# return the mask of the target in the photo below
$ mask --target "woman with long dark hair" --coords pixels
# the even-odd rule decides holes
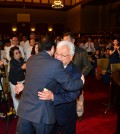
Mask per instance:
[[[40,52],[40,48],[39,47],[38,42],[37,42],[32,49],[31,55],[38,54],[36,53]]]

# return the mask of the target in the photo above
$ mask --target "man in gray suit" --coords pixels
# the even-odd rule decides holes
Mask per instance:
[[[82,76],[80,80],[71,80],[69,76],[66,73],[63,66],[62,62],[61,62],[57,60],[52,57],[54,53],[54,45],[48,40],[46,40],[42,45],[43,51],[33,56],[28,60],[27,65],[25,82],[25,86],[21,96],[20,103],[18,109],[18,113],[17,113],[19,117],[17,126],[17,130],[16,133],[19,134],[35,134],[33,133],[40,134],[51,134],[52,132],[53,126],[55,122],[54,104],[52,100],[48,101],[40,100],[37,95],[38,91],[42,91],[45,88],[49,89],[53,92],[57,86],[57,82],[60,83],[63,88],[70,91],[74,91],[79,89],[82,88],[83,84],[83,78]],[[16,94],[20,90],[22,89],[21,88],[18,84],[16,87]]]

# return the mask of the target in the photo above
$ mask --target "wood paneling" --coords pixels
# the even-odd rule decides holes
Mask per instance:
[[[8,22],[0,22],[0,33],[3,34],[11,34],[12,28],[12,24]]]
[[[63,35],[64,29],[64,24],[59,23],[55,23],[54,25],[53,23],[53,31],[58,35]]]
[[[48,0],[41,0],[41,3],[45,3],[48,4]]]
[[[44,34],[48,32],[48,24],[44,23],[38,23],[36,24],[35,25],[36,33]]]
[[[20,33],[26,34],[29,35],[30,31],[30,23],[24,22],[19,22],[21,23],[17,23],[17,32]]]

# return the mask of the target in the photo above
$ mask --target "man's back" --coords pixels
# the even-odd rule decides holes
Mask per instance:
[[[65,86],[66,88],[67,89],[72,90],[72,88],[77,89],[81,84],[79,80],[78,79],[77,83],[73,83],[68,80],[70,80],[69,77],[67,77],[64,70],[63,65],[60,61],[56,60],[50,56],[47,52],[41,52],[31,57],[28,61],[27,65],[25,83],[25,87],[22,94],[21,99],[18,110],[18,116],[29,121],[31,121],[37,123],[53,124],[55,122],[54,113],[54,106],[52,101],[43,101],[39,99],[37,95],[38,91],[42,91],[45,87],[46,88],[52,91],[52,93],[55,88],[57,83],[56,81],[60,82],[64,88]]]
[[[53,58],[46,53],[40,54],[33,56],[28,60],[27,67],[25,82],[25,87],[22,94],[21,99],[21,101],[18,110],[18,115],[22,118],[38,123],[42,122],[47,124],[51,123],[49,121],[52,123],[54,123],[54,114],[53,102],[51,101],[43,101],[39,100],[37,95],[38,91],[42,91],[45,88],[47,88],[51,90],[52,91],[55,87],[57,82],[52,79],[54,74],[53,72],[53,68],[55,68],[55,65],[51,66],[51,64],[55,64]],[[48,119],[42,115],[49,116],[47,117],[52,119]],[[53,114],[53,115],[49,115],[47,114]],[[48,104],[48,108],[47,110],[47,106]],[[50,107],[52,108],[49,108]]]

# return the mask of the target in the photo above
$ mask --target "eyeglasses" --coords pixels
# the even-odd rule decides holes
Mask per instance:
[[[71,55],[67,55],[59,54],[57,52],[53,54],[56,56],[59,56],[63,58],[65,58]]]

